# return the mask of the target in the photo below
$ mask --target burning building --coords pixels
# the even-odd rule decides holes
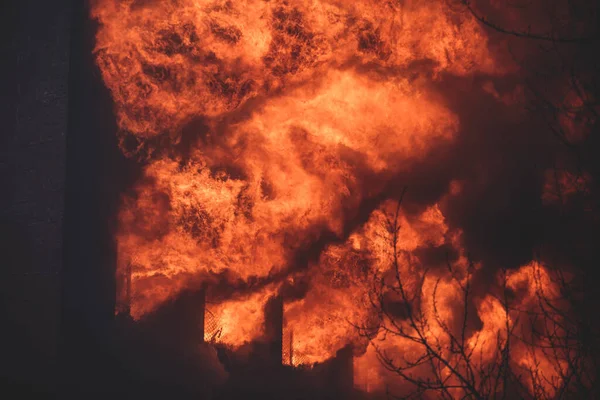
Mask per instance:
[[[115,225],[104,229],[112,252],[100,254],[114,280],[106,280],[100,297],[112,296],[117,319],[116,359],[129,370],[145,369],[142,379],[172,377],[173,385],[218,398],[234,398],[245,392],[276,399],[283,390],[304,398],[378,396],[389,392],[427,396],[489,398],[493,395],[552,398],[573,385],[590,388],[589,362],[570,336],[579,325],[567,317],[573,305],[562,301],[572,273],[557,273],[556,266],[569,264],[565,257],[553,258],[565,248],[538,256],[539,239],[558,210],[547,211],[568,196],[592,196],[591,174],[582,174],[570,185],[567,172],[552,182],[559,151],[542,134],[541,121],[524,116],[526,75],[510,51],[527,52],[527,45],[512,50],[503,31],[482,16],[490,8],[512,22],[522,22],[495,3],[481,9],[463,1],[197,0],[93,0],[88,11],[93,21],[93,60],[113,108],[101,142],[116,176],[105,213]],[[151,353],[174,368],[170,371],[144,365]],[[579,125],[566,128],[583,137],[588,127]],[[197,376],[212,377],[186,387]],[[593,259],[591,247],[577,248]],[[544,147],[544,155],[531,152],[535,146]],[[544,245],[564,238],[547,236]],[[103,308],[101,319],[112,320]]]

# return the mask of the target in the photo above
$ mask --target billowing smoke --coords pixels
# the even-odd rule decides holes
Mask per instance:
[[[376,369],[377,360],[356,328],[374,319],[371,299],[377,278],[389,275],[398,254],[408,290],[422,280],[422,290],[441,299],[435,307],[453,323],[460,290],[448,277],[448,263],[462,273],[474,270],[473,327],[469,327],[473,347],[482,350],[491,343],[474,337],[496,337],[503,325],[502,306],[493,295],[500,270],[509,268],[508,287],[536,281],[533,248],[541,243],[548,219],[544,201],[548,183],[545,177],[554,160],[552,144],[540,132],[541,121],[531,120],[524,110],[523,72],[502,37],[490,35],[465,7],[445,1],[410,1],[256,0],[232,1],[184,0],[172,1],[96,0],[92,15],[100,22],[95,53],[104,81],[113,96],[122,151],[143,164],[143,175],[122,199],[118,230],[118,274],[123,277],[131,267],[131,293],[120,292],[118,302],[130,301],[132,317],[139,319],[190,288],[209,284],[212,301],[211,310],[221,327],[219,341],[236,347],[262,336],[265,303],[276,293],[284,295],[286,324],[293,329],[295,350],[305,363],[323,362],[351,342],[366,365]],[[384,224],[406,188],[399,215],[400,227],[397,250],[391,249]],[[412,344],[388,340],[388,346],[410,354]],[[433,314],[433,304],[422,305]],[[431,281],[422,274],[431,269]]]

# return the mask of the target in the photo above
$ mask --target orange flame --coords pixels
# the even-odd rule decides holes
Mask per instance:
[[[354,361],[366,375],[368,390],[387,379],[376,362],[373,345],[357,334],[356,326],[367,324],[373,316],[370,300],[375,276],[390,276],[390,246],[382,227],[392,202],[384,202],[371,213],[366,223],[356,227],[366,201],[383,198],[392,179],[428,157],[431,151],[454,141],[460,122],[431,84],[443,74],[503,74],[477,21],[442,1],[420,1],[246,0],[239,1],[213,0],[95,0],[91,13],[99,23],[95,53],[105,83],[113,95],[122,151],[144,161],[143,177],[136,183],[131,194],[123,197],[117,234],[119,275],[131,269],[131,296],[119,293],[119,302],[130,301],[131,316],[138,319],[191,285],[224,277],[234,288],[239,282],[270,281],[249,295],[234,297],[208,307],[217,327],[205,337],[236,348],[261,336],[264,304],[282,286],[279,277],[297,273],[310,283],[303,298],[286,300],[285,321],[293,331],[294,364],[322,362],[350,342],[364,354]],[[416,291],[425,269],[415,250],[447,245],[460,255],[456,263],[464,276],[469,265],[457,231],[447,227],[441,205],[434,204],[416,215],[401,214],[397,254],[408,291]],[[430,318],[427,335],[443,337],[443,325],[455,324],[455,303],[460,300],[460,285],[441,272],[425,276],[423,310]],[[488,296],[476,300],[481,327],[468,338],[469,345],[489,355],[507,319],[513,321],[496,297]],[[508,286],[516,290],[522,282],[533,283],[532,270],[545,271],[532,263],[509,275]],[[408,357],[419,356],[415,343],[393,337],[384,344],[391,350],[400,349]],[[531,367],[533,355],[516,349],[515,363]],[[320,242],[319,255],[305,262],[297,259]],[[528,292],[521,305],[534,308],[535,293]],[[453,181],[451,195],[460,192],[460,182]],[[193,140],[187,144],[183,132],[192,130]],[[553,285],[544,277],[540,282],[550,292]]]

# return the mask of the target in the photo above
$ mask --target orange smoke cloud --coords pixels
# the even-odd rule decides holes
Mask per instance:
[[[308,364],[326,360],[349,342],[363,350],[364,356],[356,361],[382,381],[381,371],[375,370],[372,345],[357,333],[356,326],[367,324],[374,317],[370,298],[376,278],[390,275],[390,248],[382,228],[393,202],[384,202],[372,211],[366,223],[355,226],[365,202],[384,197],[393,179],[427,158],[434,149],[453,143],[461,123],[431,85],[440,75],[503,74],[487,44],[487,38],[476,21],[443,2],[407,1],[403,2],[304,0],[289,1],[127,0],[95,0],[91,14],[99,23],[95,55],[105,83],[112,93],[123,153],[143,160],[143,176],[121,203],[117,236],[119,275],[131,269],[131,297],[120,291],[118,302],[130,301],[131,315],[137,320],[189,286],[225,276],[233,288],[237,283],[273,279],[268,285],[208,307],[219,329],[205,338],[236,347],[262,336],[263,306],[283,282],[273,277],[298,274],[310,283],[304,297],[285,301],[285,323],[293,330],[294,350]],[[457,231],[449,230],[440,206],[435,203],[416,215],[401,214],[398,250],[408,290],[417,290],[425,268],[415,250],[448,246],[460,255],[456,263],[463,274],[469,266]],[[424,278],[425,312],[433,318],[438,312],[445,324],[452,325],[461,288],[441,272]],[[488,347],[506,319],[502,305],[492,297],[478,299],[477,311],[483,327],[470,338],[473,347]],[[206,125],[181,152],[182,130],[192,129],[197,118]],[[324,238],[328,238],[315,257],[298,266],[298,256]],[[413,343],[391,338],[386,345],[417,356]],[[442,326],[433,322],[428,328],[429,335],[442,337]],[[509,277],[509,284],[516,287],[526,268]],[[517,363],[527,363],[525,354]]]

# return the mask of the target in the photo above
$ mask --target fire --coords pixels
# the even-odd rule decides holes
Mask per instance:
[[[291,364],[310,364],[325,361],[350,342],[358,355],[355,362],[378,389],[388,377],[377,362],[374,345],[356,330],[373,322],[372,296],[378,278],[393,279],[391,259],[397,257],[408,293],[423,292],[422,310],[427,317],[426,335],[448,346],[443,334],[461,320],[456,305],[473,266],[468,261],[459,230],[448,227],[441,202],[410,213],[399,213],[398,248],[390,248],[383,225],[395,204],[390,185],[435,151],[454,142],[461,122],[434,86],[442,75],[504,74],[478,22],[443,1],[357,1],[309,0],[267,1],[183,0],[173,1],[133,0],[95,0],[91,14],[99,23],[95,55],[105,83],[113,95],[122,152],[143,162],[143,175],[121,202],[117,235],[119,275],[131,270],[131,294],[120,291],[118,302],[130,301],[131,315],[137,320],[190,286],[226,281],[232,290],[207,307],[217,327],[204,337],[236,348],[262,336],[265,302],[280,291],[287,278],[298,277],[309,284],[302,297],[285,299],[284,313],[295,356]],[[497,340],[508,325],[518,323],[495,296],[488,295],[474,299],[479,326],[466,337],[470,347],[492,358]],[[454,277],[441,267],[427,273],[419,250],[445,247],[457,253]],[[546,269],[532,264],[509,274],[506,285],[513,290],[536,282],[553,292],[547,277],[537,280],[533,274]],[[401,338],[389,338],[382,346],[415,358],[419,356],[417,345]],[[516,346],[513,363],[531,367],[533,357],[545,357]],[[518,305],[535,309],[535,291],[528,291]],[[461,191],[460,181],[452,181],[449,196]],[[553,369],[542,363],[539,368],[556,379]]]
[[[239,347],[248,342],[250,339],[260,337],[262,333],[264,321],[264,308],[266,303],[274,293],[273,288],[268,288],[263,291],[253,294],[247,298],[239,300],[232,300],[210,305],[205,313],[205,318],[209,319],[209,324],[205,324],[213,329],[206,329],[204,340],[208,342],[212,342],[223,343],[235,347]]]
[[[466,74],[476,69],[490,73],[501,72],[486,46],[487,39],[475,21],[462,17],[460,12],[453,12],[445,2],[408,1],[403,3],[370,1],[348,2],[320,1],[289,1],[267,2],[257,0],[231,1],[186,0],[171,2],[129,0],[123,1],[97,0],[91,13],[101,24],[97,37],[96,54],[105,82],[113,94],[119,123],[123,134],[133,135],[137,143],[151,137],[178,130],[193,117],[199,115],[218,118],[224,114],[240,108],[250,100],[277,95],[279,90],[310,82],[324,72],[334,69],[345,70],[373,64],[392,70],[405,70],[412,75],[418,72],[412,66],[424,61],[430,62],[434,73],[445,71],[457,74]]]

